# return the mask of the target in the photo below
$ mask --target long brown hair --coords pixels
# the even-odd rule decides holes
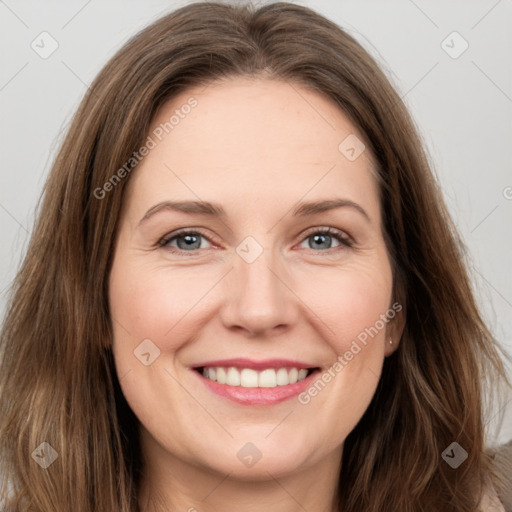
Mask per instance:
[[[339,509],[345,512],[474,511],[489,477],[491,464],[485,452],[484,401],[496,376],[506,377],[498,345],[482,321],[474,300],[462,246],[439,193],[418,133],[401,99],[371,56],[344,30],[308,8],[282,2],[260,7],[199,1],[163,17],[130,40],[100,72],[79,107],[48,178],[26,256],[14,282],[1,336],[0,391],[0,471],[7,511],[136,512],[142,461],[138,441],[138,423],[121,393],[111,354],[112,324],[107,297],[107,283],[124,190],[133,170],[128,170],[107,192],[105,185],[145,142],[154,114],[163,103],[188,87],[236,76],[259,76],[302,84],[333,100],[365,136],[378,165],[382,212],[388,249],[395,266],[395,299],[406,307],[406,325],[399,349],[385,361],[381,379],[371,405],[345,442],[339,488]],[[455,441],[467,452],[467,460],[456,470],[443,460],[442,452]],[[43,470],[35,459],[52,460],[52,454],[58,458]]]

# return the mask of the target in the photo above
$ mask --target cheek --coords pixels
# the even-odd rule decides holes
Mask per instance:
[[[164,370],[171,366],[176,354],[189,338],[191,328],[188,317],[193,317],[193,307],[211,286],[211,276],[206,276],[204,280],[194,272],[144,265],[119,257],[114,261],[109,282],[109,299],[113,330],[113,351],[116,368],[123,393],[131,408],[144,423],[159,421],[155,412],[161,405],[161,396],[154,390],[171,389],[174,383]],[[144,357],[149,352],[149,365],[145,366]]]
[[[179,332],[185,317],[211,286],[212,276],[205,276],[203,280],[194,269],[180,272],[176,269],[148,268],[132,266],[123,273],[123,265],[113,268],[110,281],[110,304],[112,317],[128,331],[133,338],[139,339],[148,338],[168,342],[178,338],[174,335]],[[127,333],[117,329],[122,336]]]
[[[363,340],[368,331],[372,332],[372,339],[382,339],[385,335],[385,324],[381,319],[386,313],[390,307],[392,288],[392,278],[391,269],[385,256],[381,259],[350,265],[340,269],[327,269],[316,273],[313,287],[309,287],[309,293],[305,287],[302,294],[312,310],[316,312],[324,325],[322,330],[336,354],[341,354],[350,348],[352,342],[357,339]]]
[[[300,403],[322,413],[317,415],[318,428],[329,433],[325,442],[328,450],[344,439],[355,426],[366,410],[375,392],[382,368],[385,347],[387,322],[395,315],[391,305],[392,276],[390,266],[381,263],[389,261],[385,257],[365,265],[358,264],[340,269],[318,272],[314,287],[305,299],[321,320],[316,322],[316,330],[322,332],[323,341],[332,349],[331,366],[320,374],[318,378],[299,398]]]

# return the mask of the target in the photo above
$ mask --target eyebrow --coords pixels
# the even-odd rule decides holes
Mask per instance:
[[[163,201],[150,208],[140,220],[139,225],[161,211],[174,211],[189,214],[204,215],[212,217],[226,218],[226,211],[219,205],[215,203],[204,201]],[[358,204],[348,199],[330,199],[310,202],[301,202],[292,211],[293,216],[303,217],[320,213],[339,208],[351,208],[358,212],[369,222],[372,222],[366,211]]]

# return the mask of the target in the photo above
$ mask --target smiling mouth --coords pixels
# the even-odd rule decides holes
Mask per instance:
[[[319,368],[295,368],[297,367],[268,368],[260,371],[250,368],[224,367],[198,367],[193,369],[207,379],[228,386],[250,388],[273,388],[295,384],[305,379],[314,372],[319,370]]]

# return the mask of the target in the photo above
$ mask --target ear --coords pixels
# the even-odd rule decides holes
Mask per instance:
[[[389,321],[386,327],[385,352],[386,357],[395,352],[399,346],[405,325],[405,313],[404,309],[400,304],[395,302],[392,309],[396,312],[395,316],[391,319]],[[391,339],[392,343],[389,343]]]

